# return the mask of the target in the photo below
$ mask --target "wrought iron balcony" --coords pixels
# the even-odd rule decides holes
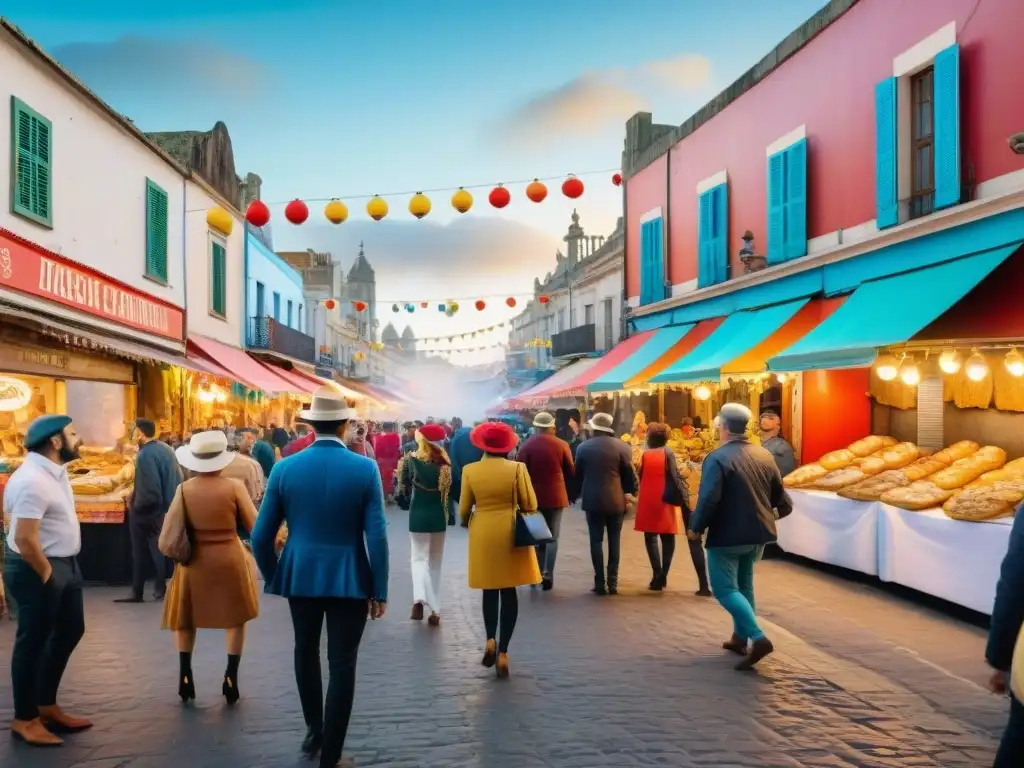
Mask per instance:
[[[551,356],[557,358],[575,355],[587,355],[596,351],[596,329],[594,324],[583,325],[552,335]]]
[[[316,363],[316,343],[314,338],[287,326],[268,316],[252,317],[249,322],[248,344],[249,348],[271,351],[295,359],[310,363]]]

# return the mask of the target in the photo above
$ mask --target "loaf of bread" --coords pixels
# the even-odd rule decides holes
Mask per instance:
[[[889,470],[867,478],[853,485],[845,487],[838,491],[838,495],[847,498],[860,501],[878,501],[884,493],[893,489],[907,486],[911,482],[903,471],[897,470]]]
[[[994,446],[986,446],[978,451],[972,456],[955,461],[950,466],[932,475],[927,479],[938,486],[947,490],[955,490],[963,487],[987,472],[998,469],[1006,463],[1006,452],[1001,448]]]
[[[905,442],[881,451],[866,459],[859,465],[866,475],[874,475],[886,470],[899,469],[910,464],[919,458],[920,452],[916,445],[909,442]]]
[[[977,522],[1012,516],[1016,507],[1024,498],[1024,480],[995,481],[990,485],[966,489],[947,501],[943,506],[944,514],[953,519]]]
[[[792,488],[797,488],[805,486],[816,480],[824,476],[829,472],[821,464],[813,463],[798,468],[786,476],[783,480],[785,487]]]
[[[848,449],[840,449],[826,454],[819,459],[819,462],[826,470],[831,471],[844,468],[851,465],[859,457]]]
[[[98,496],[110,493],[115,489],[116,483],[113,477],[98,475],[89,475],[80,478],[76,478],[70,481],[71,488],[75,496]]]
[[[985,473],[967,486],[967,488],[972,488],[992,485],[998,482],[1024,479],[1024,458],[1019,458],[1007,463],[999,469]]]
[[[836,491],[864,480],[867,476],[859,467],[847,467],[842,469],[831,471],[823,477],[809,484],[807,487],[817,490],[832,491]]]
[[[912,483],[906,487],[896,488],[886,492],[881,497],[881,501],[886,504],[908,510],[915,511],[929,509],[940,506],[954,495],[955,491],[942,488],[929,480],[924,480]]]
[[[887,436],[876,436],[872,435],[856,441],[848,446],[848,450],[852,452],[856,457],[864,457],[886,448],[896,445],[899,442],[894,438]]]
[[[861,466],[865,463],[874,459],[878,459],[882,457],[887,449],[883,448],[865,457],[857,457],[850,466]]]
[[[948,467],[950,462],[938,458],[938,454],[921,458],[913,462],[902,469],[909,481],[914,482],[926,478],[935,473]]]
[[[933,454],[935,458],[944,462],[947,466],[960,459],[969,457],[977,452],[981,446],[975,441],[960,441],[944,449]]]

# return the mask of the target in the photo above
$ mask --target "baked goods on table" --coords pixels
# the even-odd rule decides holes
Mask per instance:
[[[878,501],[882,495],[890,490],[907,486],[912,482],[908,477],[905,471],[899,470],[887,470],[853,485],[845,487],[838,491],[838,495],[849,499],[861,501]]]
[[[884,448],[868,456],[856,459],[851,466],[832,471],[822,477],[803,486],[811,489],[833,491],[839,491],[889,469],[897,469],[913,462],[921,453],[920,449],[912,443],[907,442]]]
[[[854,442],[846,448],[830,452],[821,457],[818,462],[800,467],[795,470],[784,478],[784,485],[791,488],[806,487],[821,479],[830,472],[861,464],[870,457],[876,457],[889,448],[896,445],[898,441],[889,436],[870,436]]]
[[[880,502],[911,511],[918,511],[934,508],[944,503],[955,494],[955,490],[942,488],[929,480],[921,480],[904,487],[892,489],[881,496]]]
[[[1017,505],[1024,500],[1024,479],[994,481],[990,483],[967,488],[944,503],[943,511],[949,518],[972,522],[980,522],[1012,516]]]
[[[783,480],[785,488],[795,488],[807,486],[828,474],[829,470],[819,463],[812,463],[798,468],[786,476]]]
[[[1003,449],[995,446],[986,446],[967,458],[959,459],[946,468],[932,475],[928,479],[939,487],[948,490],[955,490],[963,487],[987,472],[999,469],[1006,463],[1007,455]]]
[[[922,480],[950,467],[955,461],[971,456],[979,451],[980,446],[972,441],[961,441],[931,455],[922,455],[922,450],[917,448],[920,457],[896,469],[889,469],[853,485],[844,487],[837,492],[840,496],[861,501],[880,501],[884,494]],[[907,459],[911,453],[906,446],[911,444],[901,444],[891,449],[892,456],[886,451],[887,463],[897,464]]]
[[[998,482],[1014,480],[1024,480],[1024,458],[1019,458],[1007,463],[999,469],[987,472],[966,486],[968,489],[983,486],[992,485]]]

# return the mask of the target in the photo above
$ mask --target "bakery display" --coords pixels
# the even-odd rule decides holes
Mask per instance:
[[[66,465],[72,490],[76,498],[87,502],[122,501],[130,496],[134,487],[135,469],[134,456],[124,451],[94,446],[82,446],[79,451],[80,457]]]
[[[946,468],[932,475],[928,479],[939,487],[948,490],[958,490],[987,472],[999,469],[1006,463],[1007,456],[1004,450],[995,446],[985,446],[969,457],[959,459]]]
[[[1009,480],[998,480],[965,489],[948,500],[943,505],[943,512],[952,519],[974,522],[980,522],[1012,516],[1017,505],[1024,500],[1024,478]]]
[[[817,463],[798,468],[784,478],[784,485],[791,488],[807,487],[814,483],[821,482],[828,473],[863,464],[869,458],[880,458],[884,451],[899,444],[895,438],[884,436],[870,436],[855,442],[846,448],[830,452],[821,457]],[[870,473],[866,473],[849,482],[855,482]]]
[[[955,490],[944,488],[928,480],[920,480],[903,487],[895,488],[884,493],[881,497],[880,502],[911,511],[918,511],[934,508],[944,503],[955,494]]]

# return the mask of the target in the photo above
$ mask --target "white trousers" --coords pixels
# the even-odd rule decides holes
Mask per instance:
[[[432,612],[441,613],[441,573],[446,532],[438,533],[410,533],[411,541],[411,569],[414,603],[426,605]]]

